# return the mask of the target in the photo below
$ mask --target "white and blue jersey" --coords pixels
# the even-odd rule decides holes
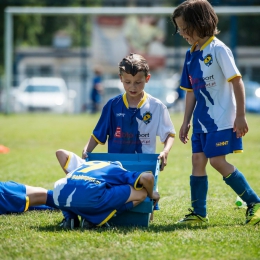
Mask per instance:
[[[193,91],[196,99],[196,105],[193,114],[193,133],[205,133],[223,130],[233,128],[236,112],[236,104],[232,84],[229,82],[234,78],[241,75],[235,64],[234,58],[229,48],[222,42],[213,35],[198,51],[194,51],[196,45],[193,46],[187,51],[183,70],[181,80],[180,88],[181,88],[187,91]]]
[[[73,153],[70,153],[68,161],[64,168],[68,171],[72,170],[66,177],[57,181],[54,186],[53,195],[54,202],[59,209],[72,212],[86,219],[96,225],[100,226],[107,222],[116,212],[121,210],[122,206],[126,203],[131,193],[130,185],[136,189],[139,190],[143,188],[142,186],[138,186],[138,181],[142,173],[143,172],[128,171],[122,167],[120,163],[116,162],[94,161],[85,161]]]
[[[156,136],[159,136],[162,143],[164,143],[168,135],[175,136],[175,130],[166,106],[159,100],[144,92],[144,95],[137,108],[129,108],[129,107],[125,93],[109,100],[103,109],[99,120],[92,134],[93,138],[100,144],[105,144],[108,137],[108,153],[156,153]]]

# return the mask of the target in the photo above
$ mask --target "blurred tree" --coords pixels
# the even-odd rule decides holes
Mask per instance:
[[[80,30],[81,16],[66,15],[62,16],[30,15],[14,15],[14,46],[40,46],[38,45],[48,46],[52,45],[52,42],[54,33],[60,30],[65,30],[72,37],[74,46],[80,46],[81,42]],[[4,52],[4,11],[6,7],[10,6],[27,7],[25,6],[36,7],[53,7],[60,6],[64,7],[69,6],[99,6],[102,0],[22,0],[1,0],[0,3],[0,75],[4,74]],[[89,23],[88,22],[87,33],[88,33],[90,29]]]

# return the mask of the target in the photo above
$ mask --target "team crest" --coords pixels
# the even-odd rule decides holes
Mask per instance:
[[[152,119],[152,114],[149,112],[145,112],[143,115],[143,121],[146,125],[150,123]]]
[[[211,54],[207,54],[204,58],[204,64],[209,67],[213,62],[213,59]]]

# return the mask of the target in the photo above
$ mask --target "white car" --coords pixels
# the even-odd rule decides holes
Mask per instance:
[[[23,81],[14,93],[15,102],[14,103],[14,112],[40,111],[53,112],[60,113],[71,112],[71,101],[69,96],[69,92],[66,85],[65,81],[61,78],[49,77],[34,77],[32,78],[28,78]]]
[[[245,81],[244,83],[245,87],[246,99],[246,110],[249,112],[256,113],[260,113],[260,83],[253,81]]]

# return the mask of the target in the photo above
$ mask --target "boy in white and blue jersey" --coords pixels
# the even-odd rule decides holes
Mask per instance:
[[[186,54],[181,80],[180,88],[187,90],[186,99],[186,104],[184,118],[179,134],[180,140],[185,144],[189,141],[188,134],[190,127],[190,122],[193,115],[193,131],[191,139],[192,143],[192,175],[190,176],[191,198],[191,203],[193,210],[181,220],[176,223],[181,224],[195,224],[208,222],[206,206],[206,200],[208,188],[208,181],[206,171],[206,167],[208,160],[213,167],[223,176],[223,180],[247,203],[248,208],[246,216],[246,224],[250,224],[254,225],[260,221],[260,199],[250,186],[242,173],[231,164],[226,161],[226,155],[230,153],[239,153],[243,151],[242,142],[242,138],[248,131],[248,127],[245,115],[245,102],[244,85],[239,71],[237,68],[231,51],[225,44],[214,36],[219,33],[217,28],[218,18],[211,5],[207,0],[187,0],[178,6],[173,13],[172,20],[178,33],[192,46]]]
[[[167,158],[174,141],[175,134],[175,130],[167,108],[162,102],[144,91],[145,85],[151,77],[147,61],[140,55],[132,53],[121,60],[119,67],[119,76],[125,90],[125,93],[109,100],[103,109],[99,120],[89,140],[83,149],[82,158],[86,158],[88,152],[92,152],[98,144],[104,145],[108,139],[108,153],[145,153],[152,154],[156,153],[156,136],[159,136],[161,141],[164,145],[163,151],[160,152],[158,159],[161,160],[160,168],[161,172],[167,164]],[[158,210],[160,206],[156,205],[154,209]],[[154,219],[152,213],[150,220]]]
[[[156,153],[156,136],[159,136],[162,143],[164,143],[164,148],[157,159],[161,159],[161,171],[167,163],[167,156],[173,144],[175,135],[175,130],[166,106],[159,100],[144,91],[145,85],[150,79],[150,75],[148,63],[141,55],[135,54],[130,54],[121,61],[119,65],[119,76],[125,90],[124,94],[115,97],[109,100],[103,109],[99,120],[88,142],[83,149],[82,158],[86,158],[88,152],[92,152],[98,144],[105,144],[108,139],[108,153]]]

